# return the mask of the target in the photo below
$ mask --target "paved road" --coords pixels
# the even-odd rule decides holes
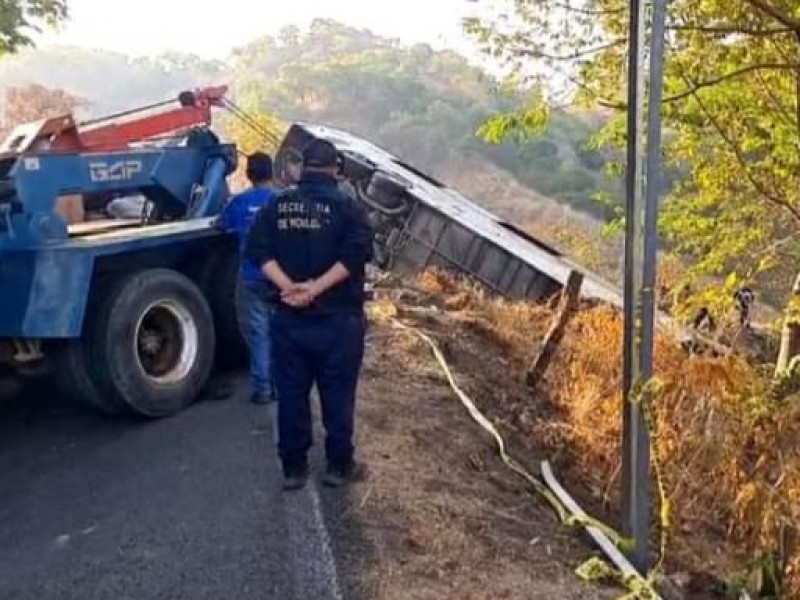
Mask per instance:
[[[246,403],[242,381],[234,381],[234,393],[224,400],[209,399],[174,418],[148,422],[115,421],[44,398],[0,404],[0,599],[7,600],[252,600],[341,597],[318,492],[314,486],[299,494],[286,495],[279,489],[280,479],[274,452],[272,411]]]

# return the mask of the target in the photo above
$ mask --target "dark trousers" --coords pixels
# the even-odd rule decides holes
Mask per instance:
[[[274,380],[278,398],[278,449],[285,473],[294,473],[307,467],[307,454],[313,442],[310,396],[312,387],[316,384],[320,397],[323,423],[326,431],[326,455],[329,465],[340,468],[347,468],[353,460],[353,441],[355,397],[364,352],[365,320],[363,313],[316,316],[297,314],[279,309],[274,315],[272,326]]]

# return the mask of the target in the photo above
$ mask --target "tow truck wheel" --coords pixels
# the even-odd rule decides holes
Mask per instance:
[[[212,313],[200,289],[188,278],[177,272],[164,269],[153,269],[136,273],[121,280],[100,307],[99,321],[102,325],[93,349],[93,366],[97,371],[98,380],[105,391],[128,406],[134,413],[148,417],[164,417],[177,413],[195,400],[206,384],[211,374],[215,349],[215,337]]]
[[[83,338],[61,342],[52,351],[52,372],[57,389],[67,397],[85,403],[106,414],[113,416],[121,416],[129,413],[129,407],[117,399],[101,392],[92,377],[87,362],[88,347],[86,342]]]

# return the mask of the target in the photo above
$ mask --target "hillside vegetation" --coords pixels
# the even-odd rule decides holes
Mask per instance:
[[[268,110],[287,120],[311,119],[342,127],[367,137],[435,175],[446,173],[452,176],[467,156],[508,172],[510,177],[532,191],[600,219],[608,214],[607,208],[591,199],[601,189],[617,195],[620,185],[603,174],[606,156],[587,147],[595,127],[592,115],[557,113],[545,135],[531,139],[488,145],[475,134],[489,116],[506,111],[523,99],[454,52],[436,51],[425,45],[408,46],[330,21],[318,20],[306,32],[288,28],[276,37],[265,36],[239,49],[227,61],[207,61],[194,56],[174,53],[153,58],[135,58],[111,52],[64,47],[30,50],[0,59],[0,94],[11,88],[34,84],[63,90],[88,101],[85,115],[106,114],[170,97],[183,89],[223,82],[232,84],[239,102],[254,110]]]

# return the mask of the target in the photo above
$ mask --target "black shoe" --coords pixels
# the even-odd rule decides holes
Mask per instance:
[[[283,489],[286,491],[296,491],[305,487],[308,479],[308,469],[303,469],[305,470],[297,471],[287,472],[284,477]]]
[[[276,401],[274,395],[268,392],[254,392],[251,397],[251,403],[258,405],[267,405]]]
[[[347,467],[343,468],[330,465],[328,467],[322,481],[324,486],[336,488],[342,487],[348,484],[363,481],[366,477],[366,469],[364,465],[354,461]]]

